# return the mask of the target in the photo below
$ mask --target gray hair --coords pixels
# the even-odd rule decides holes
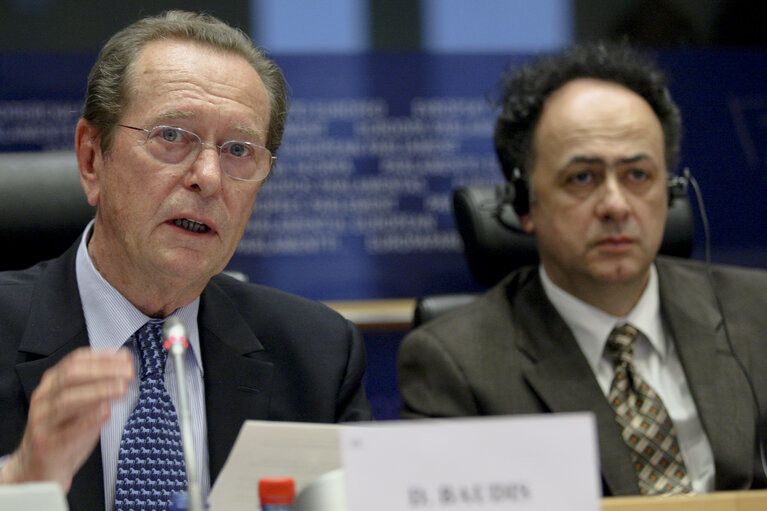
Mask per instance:
[[[278,66],[256,47],[246,34],[210,15],[174,10],[155,16],[143,18],[118,32],[105,44],[89,74],[87,86],[83,118],[95,126],[100,137],[102,153],[107,154],[111,146],[114,130],[129,102],[130,77],[133,65],[143,48],[150,42],[163,39],[177,39],[197,42],[241,56],[255,69],[265,86],[269,101],[270,115],[266,146],[274,155],[281,143],[287,111],[287,86],[282,73]]]

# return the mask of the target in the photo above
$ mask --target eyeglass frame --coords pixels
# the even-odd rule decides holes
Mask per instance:
[[[176,126],[166,125],[158,125],[148,129],[117,123],[116,126],[146,133],[145,144],[149,142],[150,137],[155,130],[162,128],[167,128],[180,131],[187,134],[191,135],[199,141],[200,149],[197,154],[198,157],[204,145],[216,148],[220,161],[222,153],[222,148],[228,144],[237,143],[255,147],[265,150],[269,155],[269,163],[267,173],[263,178],[257,179],[247,179],[230,175],[229,173],[225,171],[222,164],[221,169],[222,173],[234,180],[246,182],[257,182],[264,181],[269,175],[274,164],[277,159],[268,148],[262,145],[244,141],[234,140],[228,140],[219,145],[214,143],[203,141],[201,137],[196,133]],[[166,164],[173,165],[173,163],[164,162],[153,155],[147,150],[148,154],[156,160]]]

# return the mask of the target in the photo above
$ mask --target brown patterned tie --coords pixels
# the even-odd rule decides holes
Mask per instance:
[[[630,325],[626,324],[614,329],[609,336],[606,347],[606,353],[613,361],[615,373],[608,400],[616,412],[616,419],[622,428],[622,437],[631,450],[633,463],[637,473],[641,495],[692,493],[691,481],[686,469],[677,440],[674,426],[660,397],[635,371],[632,362],[634,341],[639,334],[638,330]]]

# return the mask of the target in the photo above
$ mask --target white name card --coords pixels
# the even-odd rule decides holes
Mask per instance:
[[[33,510],[56,511],[67,511],[69,508],[63,491],[61,487],[58,483],[48,482],[35,482],[9,485],[0,485],[0,510],[7,511],[28,511]]]
[[[347,508],[351,511],[423,511],[538,510],[599,511],[600,490],[596,425],[591,413],[429,420],[381,423],[373,427],[344,428],[340,431],[341,453],[346,476]]]

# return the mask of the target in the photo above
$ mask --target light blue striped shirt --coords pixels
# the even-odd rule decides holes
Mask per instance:
[[[86,241],[89,237],[93,221],[86,228],[76,256],[76,277],[91,347],[95,350],[116,351],[125,345],[134,332],[150,319],[135,307],[100,275],[92,263],[87,250]],[[194,443],[200,483],[206,500],[209,492],[210,484],[203,378],[197,318],[199,303],[198,299],[174,312],[187,326],[190,346],[184,359]],[[112,511],[114,507],[118,454],[123,428],[138,399],[139,386],[138,377],[130,384],[126,398],[111,403],[111,416],[101,431],[101,451],[103,468],[106,511]],[[165,370],[165,384],[174,404],[178,404],[178,394],[173,359],[169,356]],[[132,351],[137,375],[140,367],[139,355],[129,343],[126,347]]]

